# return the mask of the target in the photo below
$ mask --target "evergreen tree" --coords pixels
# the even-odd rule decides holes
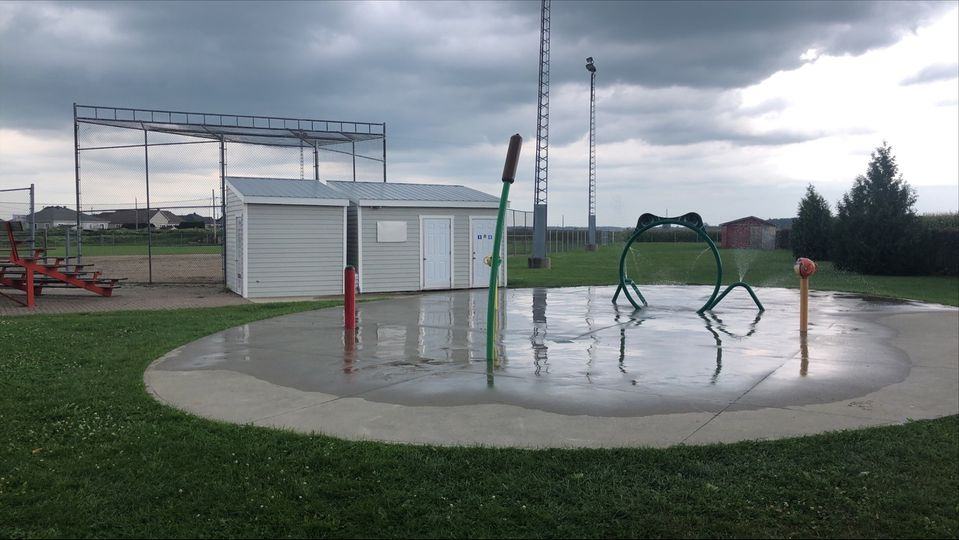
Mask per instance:
[[[865,176],[859,176],[850,191],[844,195],[838,205],[832,255],[837,268],[865,273],[902,275],[913,272],[920,268],[922,237],[920,225],[914,209],[916,198],[915,193],[902,177],[890,146],[885,142],[872,153]]]
[[[791,243],[794,256],[810,258],[814,260],[829,260],[833,231],[833,216],[828,202],[809,184],[804,197],[800,202],[798,209],[798,217],[794,220],[791,231]]]

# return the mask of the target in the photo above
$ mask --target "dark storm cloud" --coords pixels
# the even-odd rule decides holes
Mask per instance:
[[[781,100],[772,100],[749,107],[742,107],[739,96],[735,92],[675,87],[654,89],[620,86],[610,95],[604,96],[599,105],[598,122],[602,127],[603,139],[615,141],[637,138],[660,145],[680,145],[719,141],[724,141],[741,145],[772,145],[789,144],[814,139],[825,135],[820,132],[755,131],[749,127],[749,119],[784,108],[786,104]]]
[[[70,120],[70,102],[176,109],[387,121],[398,151],[499,141],[515,131],[533,132],[540,3],[412,3],[399,5],[339,3],[134,3],[0,4],[0,126],[19,129],[59,129]],[[652,88],[683,87],[719,92],[757,82],[777,71],[798,66],[803,51],[813,47],[830,54],[855,54],[890,43],[948,5],[919,3],[759,3],[553,2],[552,85],[585,84],[584,56],[596,56],[602,83],[618,82]],[[603,132],[601,143],[636,135],[658,145],[721,139],[746,144],[780,144],[810,135],[744,133],[733,118],[721,119],[725,109],[736,105],[711,96],[704,110],[695,111],[701,97],[692,94],[690,104],[677,100],[655,111],[639,102]],[[552,135],[557,143],[572,141],[583,134],[583,118],[554,108]],[[702,121],[707,113],[720,120]]]
[[[825,54],[860,54],[870,49],[890,45],[924,21],[950,7],[945,3],[901,2],[707,2],[598,2],[556,5],[553,28],[554,35],[568,37],[554,46],[564,53],[582,50],[597,58],[600,70],[607,78],[637,83],[647,86],[742,87],[759,81],[779,70],[795,68],[801,64],[800,57],[807,49],[816,49]]]

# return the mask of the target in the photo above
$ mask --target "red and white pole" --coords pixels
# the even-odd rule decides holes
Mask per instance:
[[[356,312],[355,308],[356,284],[356,273],[353,266],[346,266],[344,273],[344,316],[345,328],[352,331],[356,326]]]

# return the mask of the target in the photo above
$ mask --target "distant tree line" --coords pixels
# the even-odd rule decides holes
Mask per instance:
[[[798,208],[798,217],[793,223],[790,241],[794,255],[820,260],[832,260],[837,268],[861,273],[887,275],[932,274],[959,275],[959,217],[950,214],[922,218],[915,213],[916,194],[901,174],[890,146],[885,142],[873,152],[865,174],[856,178],[852,187],[837,204],[837,211],[834,216],[827,201],[810,184]]]

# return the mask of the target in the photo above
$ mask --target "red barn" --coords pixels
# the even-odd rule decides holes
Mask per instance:
[[[739,249],[757,249],[770,250],[775,249],[776,227],[773,223],[753,216],[749,216],[721,224],[721,247]]]

